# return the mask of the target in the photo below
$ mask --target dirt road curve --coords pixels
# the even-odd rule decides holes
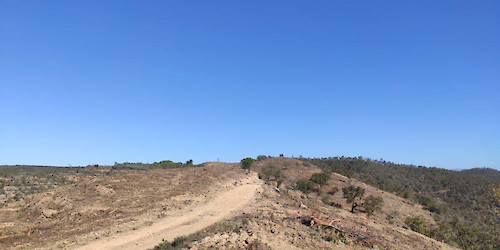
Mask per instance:
[[[260,182],[257,178],[245,179],[242,185],[236,186],[232,189],[220,193],[213,199],[203,204],[185,211],[180,211],[173,215],[161,219],[150,226],[140,228],[136,230],[118,234],[110,237],[97,240],[90,242],[86,245],[76,248],[81,250],[112,249],[149,249],[159,244],[163,239],[168,240],[172,240],[176,237],[189,234],[194,233],[217,222],[234,215],[253,199],[260,186]]]

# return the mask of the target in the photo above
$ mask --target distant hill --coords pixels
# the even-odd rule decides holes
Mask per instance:
[[[500,179],[500,171],[490,168],[471,168],[473,169],[468,169],[460,171],[461,172],[470,175],[474,175],[481,176],[485,178],[489,179],[490,182],[494,182],[498,183]]]

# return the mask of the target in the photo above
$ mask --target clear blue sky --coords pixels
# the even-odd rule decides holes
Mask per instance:
[[[500,1],[168,1],[10,1],[0,0],[0,164],[45,164],[64,165],[109,164],[126,161],[152,162],[167,159],[178,161],[237,161],[247,156],[284,154],[290,156],[361,156],[403,163],[449,168],[500,167]]]

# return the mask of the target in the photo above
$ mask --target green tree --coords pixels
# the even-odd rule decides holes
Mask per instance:
[[[328,182],[330,175],[327,173],[323,172],[321,173],[316,173],[311,176],[310,180],[319,185],[320,185],[320,187],[324,185]]]
[[[359,200],[359,202],[363,198],[365,190],[363,188],[359,187],[354,187],[353,185],[349,185],[349,186],[342,188],[343,194],[343,198],[345,198],[347,203],[352,205],[351,209],[351,213],[354,213],[357,206],[359,206],[360,205],[356,202]]]
[[[370,195],[365,200],[364,204],[365,210],[368,216],[372,216],[375,211],[380,211],[384,202],[382,197]]]
[[[241,166],[242,168],[247,170],[249,173],[251,166],[255,160],[251,158],[247,157],[249,158],[245,158],[241,160]]]

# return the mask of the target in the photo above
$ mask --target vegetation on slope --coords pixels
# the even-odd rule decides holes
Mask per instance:
[[[115,162],[115,163],[112,167],[115,169],[136,169],[140,170],[157,169],[181,168],[186,167],[195,166],[194,164],[193,166],[193,161],[191,160],[186,161],[186,163],[178,162],[174,162],[169,160],[165,160],[163,161],[151,163],[141,163],[143,162],[132,163],[128,162],[120,163]]]
[[[96,175],[100,174],[97,168],[75,167],[48,167],[14,165],[16,166],[0,166],[0,208],[12,202],[18,201],[29,195],[66,185],[74,182],[71,177],[77,175]]]
[[[191,244],[194,242],[199,241],[209,236],[212,236],[218,234],[230,233],[233,232],[238,234],[244,231],[250,230],[248,226],[249,219],[250,219],[248,215],[241,215],[243,216],[238,216],[226,221],[214,224],[208,227],[193,234],[182,236],[176,238],[172,241],[164,241],[154,247],[154,250],[168,250],[185,249],[189,249]],[[248,242],[247,249],[263,250],[272,249],[257,239],[250,242]]]
[[[418,166],[398,164],[381,160],[373,160],[360,157],[355,158],[345,157],[331,157],[333,158],[310,159],[301,159],[320,167],[326,172],[330,171],[354,178],[379,188],[409,199],[424,205],[426,209],[432,212],[439,226],[424,230],[420,230],[426,227],[425,222],[417,219],[408,219],[409,223],[423,233],[438,240],[443,241],[455,246],[467,249],[500,249],[500,201],[495,196],[495,192],[500,186],[500,172],[492,169],[476,169],[461,171],[456,171]],[[413,225],[416,220],[418,226]]]
[[[90,165],[86,167],[65,167],[43,166],[7,165],[0,166],[0,208],[9,203],[23,199],[27,196],[62,186],[75,183],[75,176],[94,176],[115,174],[114,170],[141,170],[158,169],[181,168],[195,166],[192,160],[189,160],[184,163],[166,160],[164,161],[149,163],[115,163],[112,167],[96,165]]]

